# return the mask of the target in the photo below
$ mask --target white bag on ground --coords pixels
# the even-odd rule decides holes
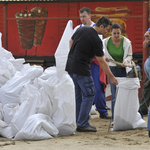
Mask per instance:
[[[21,104],[18,108],[11,122],[12,129],[14,137],[19,131],[20,131],[26,121],[26,119],[30,116],[35,114],[39,112],[38,111],[41,105],[40,102],[41,96],[39,90],[34,86],[30,84],[27,84],[24,88],[21,94],[20,93],[20,98],[22,103]],[[26,93],[26,97],[25,95]]]
[[[41,75],[43,72],[43,68],[40,66],[31,66],[27,64],[26,63],[21,71],[16,73],[11,79],[7,81],[5,85],[3,85],[0,89],[0,101],[4,106],[4,104],[13,103],[19,103],[19,96],[22,91],[24,86],[28,83],[30,82]]]
[[[58,133],[58,129],[53,125],[52,121],[49,116],[42,114],[35,114],[31,116],[27,118],[27,119],[23,127],[17,134],[14,139],[17,140],[39,140],[52,138],[52,136],[50,135],[52,135],[56,136]]]
[[[0,120],[0,135],[6,138],[10,138],[8,139],[13,138],[13,135],[11,126],[4,122],[5,121]]]
[[[3,107],[1,103],[0,104],[0,120],[3,120],[4,116],[3,118]]]
[[[92,105],[90,112],[90,115],[97,115],[98,113],[97,114],[95,105]]]
[[[56,126],[59,131],[59,135],[63,136],[64,135],[69,135],[74,134],[74,132],[76,128],[75,105],[75,96],[74,85],[72,80],[68,74],[64,74],[61,79],[60,83],[55,86],[54,93],[54,101],[52,102],[58,103],[58,108],[55,112],[52,119],[54,121],[54,125]]]
[[[19,106],[19,103],[8,103],[10,104],[6,104],[3,106],[3,110],[4,122],[6,122],[8,124],[10,124],[13,117],[15,113]]]
[[[141,118],[141,116],[138,111],[139,109],[139,103],[138,92],[138,88],[140,88],[140,83],[138,78],[117,78],[118,84],[117,86],[118,90],[116,98],[115,106],[114,111],[114,122],[113,131],[120,130],[125,130],[134,129],[140,127],[145,127],[147,126],[145,121]]]

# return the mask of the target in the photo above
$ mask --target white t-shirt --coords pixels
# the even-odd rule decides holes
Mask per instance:
[[[83,24],[76,26],[73,31],[73,35],[75,33],[77,29],[85,25]],[[92,20],[92,24],[89,26],[94,27],[95,24]],[[99,37],[102,41],[102,35],[99,34]]]

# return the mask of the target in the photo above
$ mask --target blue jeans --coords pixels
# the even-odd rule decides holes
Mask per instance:
[[[147,58],[146,62],[145,60],[144,69],[147,77],[150,81],[150,58]],[[150,131],[150,106],[149,108],[148,119],[147,130]]]
[[[90,118],[89,115],[93,102],[95,95],[95,89],[92,77],[90,76],[83,76],[75,74],[69,74],[73,81],[75,86],[75,90],[76,104],[76,119],[77,127],[87,127],[89,126],[89,122],[88,122]]]
[[[147,126],[147,130],[150,131],[150,107],[149,107],[148,120]]]
[[[115,77],[126,77],[127,73],[126,75],[126,69],[124,68],[120,68],[109,66],[111,71]],[[114,120],[114,110],[116,95],[116,85],[115,85],[110,82],[111,90],[112,97],[111,104],[112,117]]]
[[[96,91],[96,94],[94,100],[95,105],[100,115],[100,117],[105,116],[103,115],[108,114],[106,107],[106,103],[105,94],[104,90],[103,85],[100,80],[99,73],[99,66],[92,62],[91,65],[91,70],[92,76],[94,83]]]

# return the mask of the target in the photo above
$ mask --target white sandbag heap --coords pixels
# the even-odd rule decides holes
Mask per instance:
[[[7,138],[12,138],[15,140],[39,140],[44,139],[53,138],[53,136],[62,136],[74,134],[76,126],[75,115],[75,100],[74,85],[69,75],[65,72],[64,67],[61,69],[62,63],[65,67],[68,52],[69,52],[69,40],[71,36],[73,31],[72,26],[72,21],[69,21],[67,25],[60,43],[56,52],[56,67],[49,67],[43,71],[43,67],[34,65],[32,67],[28,64],[22,64],[25,62],[24,59],[14,59],[11,53],[6,50],[0,45],[0,135]],[[57,58],[61,59],[61,62],[57,62],[58,60]],[[63,53],[65,55],[61,58],[60,58]]]
[[[113,131],[122,130],[126,130],[138,128],[143,128],[147,126],[146,122],[141,118],[141,116],[138,111],[139,109],[139,103],[138,92],[138,88],[140,88],[140,83],[138,78],[121,78],[117,77],[118,84],[117,86],[118,90],[116,98],[114,113],[114,122]]]

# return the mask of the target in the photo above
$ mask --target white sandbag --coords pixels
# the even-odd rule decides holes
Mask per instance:
[[[2,75],[0,75],[0,87],[2,87],[9,79],[5,77]]]
[[[40,78],[37,79],[37,77],[34,81],[34,86],[38,88],[41,95],[41,100],[40,98],[38,104],[39,102],[40,106],[38,112],[39,113],[41,113],[47,115],[51,118],[52,118],[53,113],[53,109],[52,104],[53,106],[51,99],[49,95],[49,93],[52,93],[53,92],[51,88],[50,90],[48,84],[49,82],[47,80],[43,80]]]
[[[24,88],[21,94],[20,93],[20,98],[22,103],[21,104],[17,110],[11,122],[11,125],[14,137],[19,131],[20,131],[26,121],[26,119],[30,116],[35,114],[39,112],[38,111],[40,106],[39,99],[41,99],[41,96],[39,90],[34,86],[30,84],[27,84]],[[26,93],[26,97],[25,95]]]
[[[0,134],[2,137],[9,138],[9,139],[13,138],[13,134],[12,131],[11,126],[4,122],[5,121],[0,120]]]
[[[62,78],[61,79],[60,83],[56,84],[53,94],[54,94],[54,102],[58,103],[58,108],[53,116],[52,121],[53,119],[54,124],[57,128],[59,130],[59,134],[60,136],[65,135],[69,135],[74,134],[74,132],[76,128],[76,119],[75,114],[76,116],[75,105],[75,96],[74,85],[72,80],[68,74],[63,74]]]
[[[45,69],[43,73],[39,78],[44,79],[42,80],[46,80],[50,77],[55,75],[56,73],[56,67],[54,65],[53,67],[49,67]]]
[[[0,101],[4,106],[4,104],[13,103],[19,103],[19,96],[22,91],[24,86],[28,83],[30,82],[41,75],[43,72],[43,68],[41,66],[37,66],[33,65],[34,66],[27,65],[25,64],[20,72],[15,72],[17,73],[0,88]]]
[[[3,107],[1,103],[0,104],[0,120],[3,120]]]
[[[55,101],[53,92],[55,88],[56,84],[57,86],[59,82],[60,82],[57,77],[57,72],[56,68],[56,67],[52,69],[54,70],[49,70],[50,75],[48,79],[46,80],[42,80],[41,76],[39,79],[38,77],[38,84],[42,87],[43,87],[46,93],[49,98],[50,102],[52,106],[52,111],[50,117],[52,117],[57,110],[58,108],[58,101]]]
[[[58,133],[58,129],[53,125],[52,121],[49,116],[47,116],[43,114],[35,114],[31,116],[27,118],[27,119],[23,127],[17,134],[14,139],[17,140],[39,140],[52,138],[52,136],[50,135],[52,135],[56,136]]]
[[[13,75],[14,77],[14,75],[16,72],[15,68],[11,62],[7,59],[1,58],[0,61],[0,76],[2,76],[2,75],[8,79],[10,79]]]
[[[113,129],[114,131],[119,130],[123,130],[134,129],[140,127],[145,127],[147,126],[145,121],[141,118],[141,116],[138,111],[139,109],[139,103],[138,92],[138,88],[140,88],[140,83],[138,78],[119,78],[117,77],[118,84],[117,86],[118,90],[115,104],[114,113],[114,124]]]
[[[9,59],[9,60],[13,65],[15,67],[16,71],[20,71],[22,68],[23,67],[23,63],[25,63],[25,59],[24,58],[20,58],[18,59]]]
[[[97,114],[95,105],[92,105],[90,112],[90,115],[97,115],[98,113]]]
[[[70,49],[69,48],[69,41],[73,33],[73,24],[72,20],[69,20],[67,24],[61,39],[58,46],[56,51],[55,54],[56,63],[57,73],[58,80],[61,80],[62,74],[66,73],[65,72],[66,63],[68,55]]]
[[[19,103],[8,103],[10,104],[5,104],[3,107],[3,112],[4,122],[7,122],[5,123],[10,124],[13,117],[15,113],[19,106]]]

